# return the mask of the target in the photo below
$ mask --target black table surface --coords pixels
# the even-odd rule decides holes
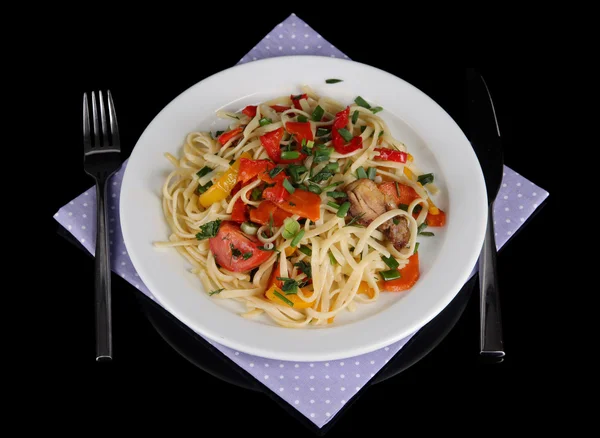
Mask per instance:
[[[414,363],[403,363],[401,372],[363,390],[353,403],[337,416],[327,434],[333,436],[364,430],[377,434],[387,429],[390,421],[407,420],[425,412],[433,418],[448,412],[465,417],[486,417],[505,424],[517,419],[532,400],[543,402],[550,391],[540,350],[552,344],[546,328],[552,319],[539,308],[545,290],[551,289],[556,280],[546,271],[556,243],[549,236],[553,228],[556,164],[539,132],[547,131],[549,121],[538,115],[546,109],[545,88],[539,84],[540,68],[515,68],[508,57],[497,59],[497,66],[479,67],[493,94],[505,151],[505,164],[551,193],[549,198],[500,252],[498,262],[507,358],[501,364],[485,364],[478,355],[478,285],[464,302],[465,309],[432,350]],[[157,329],[143,297],[128,283],[113,273],[112,281],[114,338],[114,360],[110,363],[95,363],[93,296],[94,261],[65,238],[54,221],[50,247],[53,254],[49,261],[61,293],[53,298],[61,310],[56,332],[61,340],[60,389],[70,396],[69,410],[100,426],[97,414],[103,409],[111,415],[145,423],[164,412],[200,433],[208,423],[225,425],[233,434],[251,431],[305,435],[318,433],[271,396],[227,379],[230,365],[218,363],[211,368],[224,367],[221,374],[206,371],[176,350]],[[176,30],[168,30],[169,38],[162,42],[159,30],[153,28],[152,38],[119,33],[120,44],[102,52],[107,68],[83,69],[95,51],[80,52],[73,34],[63,40],[62,50],[55,55],[56,67],[61,73],[55,97],[60,101],[64,130],[61,134],[62,147],[55,152],[52,189],[46,192],[44,214],[49,223],[54,212],[93,184],[82,168],[81,117],[82,92],[110,88],[116,102],[124,154],[128,156],[136,141],[153,117],[176,96],[201,79],[233,65],[291,11],[282,11],[253,18],[244,12],[228,19],[228,33],[211,20],[196,22],[181,20]],[[303,14],[300,7],[295,12],[352,59],[379,67],[407,80],[433,98],[465,129],[466,111],[463,67],[448,66],[446,60],[423,67],[420,60],[403,58],[399,32],[392,19],[384,16],[374,36],[378,44],[348,34],[345,19],[333,20],[313,11]],[[97,49],[111,41],[86,35]],[[141,407],[144,417],[128,415]]]

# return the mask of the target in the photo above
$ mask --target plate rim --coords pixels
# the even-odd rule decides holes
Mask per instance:
[[[132,263],[138,274],[158,303],[178,319],[200,335],[211,341],[235,350],[264,358],[302,362],[333,360],[346,358],[368,353],[390,345],[412,335],[438,315],[455,297],[469,278],[470,271],[466,266],[474,267],[479,256],[479,251],[471,250],[469,258],[463,264],[463,270],[460,276],[455,277],[456,287],[448,287],[444,295],[435,300],[435,306],[429,308],[426,318],[421,319],[419,323],[389,336],[384,340],[369,343],[330,352],[316,352],[311,355],[304,352],[277,352],[241,343],[233,339],[220,337],[214,332],[218,330],[201,327],[193,321],[188,320],[181,312],[172,308],[159,298],[164,294],[156,294],[153,282],[140,268],[142,262],[135,249],[131,251],[130,229],[126,219],[128,215],[126,202],[120,202],[119,211],[123,240]],[[387,75],[390,79],[402,84],[437,108],[439,114],[445,116],[457,133],[462,137],[462,141],[470,144],[464,132],[451,116],[432,98],[414,85],[402,78],[375,66],[348,59],[332,58],[316,55],[291,55],[263,59],[233,66],[215,73],[196,82],[178,94],[159,111],[146,126],[133,147],[124,172],[121,187],[121,194],[129,190],[131,175],[129,161],[137,159],[147,134],[160,118],[172,108],[177,106],[178,102],[206,82],[237,70],[243,70],[252,66],[284,63],[290,60],[309,63],[313,61],[344,65],[352,64],[357,67]],[[477,195],[481,210],[477,221],[478,229],[473,231],[475,246],[480,248],[483,243],[487,221],[487,197],[483,172],[474,150],[470,147],[463,152],[470,154],[471,163],[477,165],[473,169],[479,182]],[[331,331],[342,329],[344,326],[325,329]],[[364,320],[351,323],[346,326],[353,326],[365,321]],[[237,318],[243,319],[237,314]]]

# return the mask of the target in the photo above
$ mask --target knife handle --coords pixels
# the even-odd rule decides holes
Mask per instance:
[[[490,357],[504,357],[504,351],[501,314],[497,276],[496,253],[496,246],[493,220],[493,203],[489,205],[488,214],[488,220],[486,234],[479,261],[480,291],[480,355]]]

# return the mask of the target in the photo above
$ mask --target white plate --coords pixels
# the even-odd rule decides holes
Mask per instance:
[[[484,179],[477,159],[466,137],[447,113],[425,94],[406,82],[386,72],[357,62],[321,57],[300,56],[271,58],[234,67],[214,75],[189,88],[163,109],[149,125],[134,148],[125,171],[121,192],[120,212],[123,234],[129,255],[141,279],[164,307],[181,321],[200,334],[216,342],[243,352],[267,358],[298,361],[334,360],[366,353],[386,346],[415,332],[436,316],[455,296],[467,280],[476,263],[483,240],[487,216],[487,203]],[[319,93],[350,104],[357,95],[385,109],[379,115],[387,121],[394,137],[404,142],[421,170],[434,173],[440,192],[433,200],[447,213],[447,225],[442,229],[435,229],[435,237],[421,237],[420,251],[421,278],[411,290],[403,293],[384,293],[376,304],[359,304],[356,312],[343,312],[331,326],[305,329],[282,328],[263,320],[247,320],[238,315],[238,304],[230,300],[213,299],[208,296],[197,277],[189,272],[189,263],[174,249],[156,249],[152,242],[167,239],[170,232],[161,208],[161,187],[171,167],[163,154],[168,151],[178,157],[187,132],[198,130],[215,130],[225,125],[227,121],[218,121],[214,113],[219,109],[239,110],[245,106],[278,96],[296,94],[303,83],[311,86]],[[326,78],[341,78],[343,83],[325,84]]]

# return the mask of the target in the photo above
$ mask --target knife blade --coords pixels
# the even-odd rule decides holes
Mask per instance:
[[[496,259],[497,255],[495,237],[493,213],[493,206],[502,182],[504,164],[500,130],[495,109],[490,91],[482,75],[475,68],[467,68],[467,90],[468,96],[470,140],[481,164],[485,179],[488,199],[488,217],[486,233],[479,260],[480,308],[480,352],[481,356],[501,358],[505,356]]]

